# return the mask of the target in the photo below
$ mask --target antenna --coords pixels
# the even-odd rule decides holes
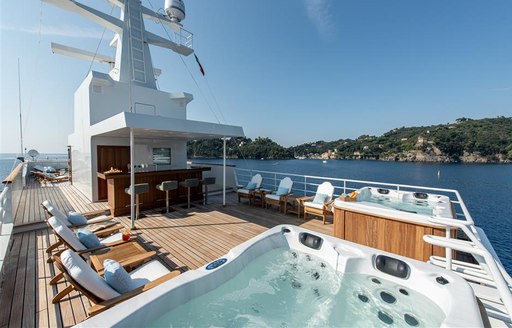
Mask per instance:
[[[18,79],[19,107],[20,128],[20,153],[22,156],[24,155],[23,150],[23,138],[22,119],[22,113],[21,94],[21,87],[20,68],[20,60],[18,57]]]

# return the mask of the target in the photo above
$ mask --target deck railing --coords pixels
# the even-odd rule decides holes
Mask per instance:
[[[16,214],[21,198],[22,190],[25,184],[26,168],[26,163],[21,163],[1,182],[4,184],[4,188],[0,194],[0,271],[2,267],[4,259],[8,246],[13,227],[13,220]]]
[[[292,194],[308,196],[314,195],[318,187],[322,182],[327,181],[331,183],[334,187],[334,196],[337,197],[343,193],[347,194],[365,187],[384,188],[399,191],[411,191],[415,192],[419,191],[430,192],[448,196],[455,209],[455,213],[458,219],[461,219],[469,223],[475,224],[465,204],[457,190],[411,185],[397,184],[360,180],[304,175],[266,171],[236,168],[235,171],[235,177],[237,185],[244,185],[248,183],[253,175],[258,174],[262,175],[263,179],[262,186],[263,189],[277,190],[280,180],[286,177],[290,177],[293,182]]]

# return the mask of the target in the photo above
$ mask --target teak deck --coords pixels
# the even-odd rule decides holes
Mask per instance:
[[[67,182],[41,185],[37,182],[29,181],[22,194],[22,200],[15,219],[16,228],[11,240],[9,250],[3,268],[0,289],[0,327],[65,327],[74,325],[86,319],[86,312],[91,303],[78,292],[73,292],[58,304],[54,305],[51,301],[54,295],[66,287],[66,283],[62,282],[55,286],[47,284],[54,274],[53,265],[45,263],[48,257],[45,250],[55,239],[54,235],[38,223],[46,218],[40,204],[46,198],[65,211],[74,210],[83,212],[108,208],[106,203],[91,203],[77,190]],[[170,269],[177,269],[184,271],[198,268],[228,252],[231,248],[276,225],[285,223],[299,225],[312,230],[332,235],[332,224],[323,225],[319,219],[297,219],[296,215],[285,215],[278,212],[277,208],[265,210],[258,206],[250,206],[246,203],[237,204],[235,194],[228,194],[226,207],[221,206],[221,196],[209,196],[209,205],[195,203],[195,207],[187,210],[175,205],[176,211],[166,215],[154,210],[142,212],[147,216],[136,221],[138,238],[148,250],[155,250],[160,260]],[[129,216],[116,218],[125,226],[129,227]]]

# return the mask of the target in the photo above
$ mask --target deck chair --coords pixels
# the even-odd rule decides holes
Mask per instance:
[[[289,177],[284,177],[280,182],[277,191],[273,191],[272,193],[265,195],[265,205],[267,208],[272,205],[278,206],[281,210],[285,202],[286,196],[290,195],[292,190],[293,182]]]
[[[152,257],[156,255],[156,251],[143,251],[137,250],[137,252],[132,254],[130,251],[134,247],[130,247],[129,243],[136,243],[134,236],[127,241],[123,241],[121,233],[116,233],[100,240],[101,245],[95,248],[87,248],[75,235],[73,231],[55,217],[51,217],[47,221],[48,224],[61,243],[61,245],[65,245],[69,249],[75,252],[87,261],[89,261],[90,255],[99,252],[103,254],[109,254],[110,258],[119,262],[120,263],[133,257],[137,258],[140,263],[143,263]],[[54,284],[62,278],[62,272],[50,280],[50,285]],[[47,262],[50,263],[53,261],[54,257],[50,257]]]
[[[100,240],[101,246],[94,249],[89,249],[82,243],[71,229],[59,219],[53,216],[46,220],[49,226],[60,241],[62,241],[62,244],[75,251],[76,252],[85,254],[93,251],[109,247],[124,241],[122,239],[122,234],[119,232],[110,235],[110,236],[102,238],[98,236]],[[109,229],[108,233],[113,233],[115,229],[119,230],[122,226]],[[102,232],[98,232],[97,235],[102,234]]]
[[[69,250],[65,250],[58,256],[54,255],[54,262],[57,267],[63,274],[70,285],[60,292],[53,298],[52,303],[57,303],[66,295],[73,290],[79,291],[88,298],[94,304],[87,310],[88,315],[92,316],[110,308],[115,305],[163,283],[179,275],[180,271],[170,271],[157,260],[153,260],[130,272],[129,274],[135,288],[123,294],[121,294],[114,289],[77,254]]]
[[[309,200],[305,200],[303,204],[304,210],[304,219],[306,219],[308,214],[319,216],[323,217],[323,225],[326,221],[326,216],[332,214],[330,208],[334,191],[334,188],[332,184],[328,182],[324,182],[318,186],[315,196],[309,197]]]
[[[103,210],[91,212],[83,213],[81,214],[88,219],[85,225],[74,225],[68,221],[68,217],[65,213],[55,206],[50,202],[50,201],[46,200],[41,203],[41,205],[49,217],[54,216],[58,218],[63,222],[65,222],[68,227],[73,228],[79,228],[87,225],[96,224],[96,227],[89,227],[90,231],[99,230],[101,227],[100,223],[104,223],[112,220],[112,216],[110,214],[110,210]],[[109,215],[106,215],[107,211]]]
[[[34,171],[30,172],[41,182],[43,183],[50,182],[59,182],[68,181],[69,179],[69,175],[67,174],[62,175],[58,176],[53,173]]]
[[[86,225],[74,225],[69,222],[67,215],[47,200],[46,200],[41,203],[41,205],[50,218],[53,216],[57,218],[72,230],[79,228],[87,227],[91,231],[96,233],[100,237],[106,237],[118,231],[124,227],[117,222],[111,221],[112,217],[100,213],[104,213],[107,211],[98,211],[81,214],[89,218]],[[56,248],[62,245],[62,241],[60,240],[46,248],[47,253],[51,253]],[[48,223],[46,219],[47,224],[52,230],[53,228]]]
[[[251,196],[253,191],[259,189],[261,186],[263,178],[260,174],[255,174],[251,179],[249,183],[245,186],[239,185],[239,189],[237,190],[238,200],[239,203],[241,198],[245,198],[249,199],[249,204],[251,201]]]

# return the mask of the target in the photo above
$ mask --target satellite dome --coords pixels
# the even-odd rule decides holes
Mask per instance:
[[[164,8],[165,12],[169,18],[173,21],[175,21],[179,22],[185,18],[185,9],[184,2],[181,0],[165,0]]]
[[[36,158],[39,156],[39,152],[36,150],[34,149],[30,149],[32,150],[29,150],[27,154],[32,158],[32,160],[38,159]]]

